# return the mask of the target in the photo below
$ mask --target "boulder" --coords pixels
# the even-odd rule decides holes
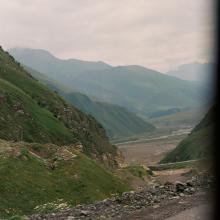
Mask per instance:
[[[180,193],[184,192],[184,191],[186,188],[186,184],[179,181],[175,182],[175,184],[176,192]]]

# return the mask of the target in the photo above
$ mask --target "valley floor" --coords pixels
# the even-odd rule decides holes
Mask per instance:
[[[140,164],[148,166],[154,164],[158,163],[165,155],[167,153],[175,148],[181,140],[183,140],[189,132],[191,130],[183,130],[181,134],[177,132],[170,135],[161,135],[163,136],[149,138],[136,141],[132,141],[118,144],[118,147],[122,152],[125,158],[125,163],[129,165]]]

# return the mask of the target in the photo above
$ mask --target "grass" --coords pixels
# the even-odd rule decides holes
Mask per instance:
[[[203,158],[211,155],[213,146],[212,139],[212,127],[208,127],[200,130],[196,132],[194,132],[186,138],[172,151],[167,154],[164,159],[161,160],[160,163],[165,163],[174,162],[185,161],[190,160]]]
[[[18,63],[7,53],[0,48],[0,96],[1,100],[0,113],[0,138],[11,140],[24,140],[30,142],[36,142],[60,144],[69,144],[77,142],[81,142],[85,153],[90,156],[95,155],[95,158],[102,160],[104,154],[110,154],[113,158],[116,153],[116,148],[110,144],[106,135],[104,128],[93,118],[85,114],[66,102],[58,95],[54,92],[50,91],[47,87],[40,83],[35,79]],[[17,104],[22,111],[18,114],[16,110],[14,109]]]
[[[10,150],[6,150],[5,152],[0,154],[0,217],[7,217],[17,215],[25,215],[37,212],[35,207],[50,203],[55,203],[59,200],[71,206],[81,203],[88,203],[103,199],[110,196],[115,193],[121,193],[130,189],[128,185],[124,184],[121,180],[89,158],[85,155],[73,149],[66,150],[69,155],[74,155],[74,157],[67,160],[65,160],[59,152],[60,148],[57,146],[49,146],[38,144],[16,143],[12,146],[16,150],[16,154],[10,153]],[[56,161],[56,165],[55,169],[51,169],[47,164]],[[0,146],[3,150],[4,143],[8,143],[3,141]],[[50,211],[46,209],[41,210],[44,212]],[[36,153],[38,156],[34,156]],[[35,154],[29,153],[34,152]]]
[[[153,174],[150,169],[146,169],[146,168],[140,165],[130,165],[116,170],[115,173],[122,181],[127,183],[135,189],[140,185],[146,185],[147,183],[147,179],[145,179]]]
[[[74,92],[74,93],[64,94],[63,97],[70,101],[74,105],[84,112],[91,115],[101,123],[105,129],[109,138],[113,139],[126,138],[132,136],[136,134],[144,133],[148,133],[156,129],[152,124],[147,122],[133,113],[122,107],[102,102],[97,102],[93,101],[86,96],[82,94]]]
[[[1,118],[0,132],[1,138],[18,140],[22,137],[23,140],[32,142],[36,142],[38,141],[46,143],[47,142],[61,143],[70,142],[74,142],[74,137],[69,130],[65,127],[63,123],[54,118],[52,114],[46,109],[42,108],[32,99],[21,90],[4,80],[0,79],[0,92],[6,94],[6,101],[2,107],[0,112]],[[22,109],[24,112],[24,114],[16,114],[16,110],[12,106],[18,105],[18,103],[22,105]]]

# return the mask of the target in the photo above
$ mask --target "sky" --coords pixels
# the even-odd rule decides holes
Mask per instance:
[[[140,65],[163,72],[174,69],[181,64],[195,62],[206,62],[213,61],[212,50],[214,43],[213,30],[214,32],[214,12],[211,4],[213,0],[0,0],[0,24],[1,28],[0,37],[0,45],[5,49],[16,47],[46,49],[56,56],[65,59],[71,58],[94,61],[103,61],[115,66],[120,65]]]

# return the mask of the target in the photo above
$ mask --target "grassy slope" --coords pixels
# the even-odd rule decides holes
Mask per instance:
[[[84,203],[91,202],[95,200],[103,199],[109,196],[113,193],[120,193],[130,188],[121,182],[117,177],[97,164],[86,156],[78,151],[70,148],[61,148],[57,146],[49,144],[47,145],[26,143],[24,142],[12,143],[0,140],[0,217],[18,214],[29,214],[34,212],[34,207],[50,202],[54,202],[58,199],[62,199],[70,205],[75,205],[79,203]],[[52,163],[56,164],[55,169],[51,169],[49,165],[47,165]],[[54,211],[52,210],[43,210],[46,211]]]
[[[55,93],[50,91],[50,90],[36,80],[29,74],[10,56],[1,49],[0,50],[0,59],[1,99],[1,106],[0,110],[1,118],[1,123],[5,123],[5,127],[2,125],[0,134],[3,134],[2,138],[5,138],[8,132],[10,134],[14,127],[13,119],[17,120],[19,123],[16,129],[17,135],[7,137],[12,140],[15,139],[30,141],[51,142],[57,144],[65,144],[75,142],[78,140],[83,143],[84,149],[85,152],[90,155],[92,154],[102,158],[102,154],[108,153],[112,154],[116,154],[116,148],[109,143],[104,130],[103,127],[92,118],[86,115],[67,103]],[[13,111],[14,105],[20,105],[24,113],[19,120],[17,115],[18,111]],[[36,130],[42,130],[41,134],[35,135],[35,124],[36,126]],[[5,120],[9,117],[9,121]],[[26,130],[27,127],[31,128]],[[31,131],[28,134],[27,131]]]
[[[102,124],[106,131],[108,136],[112,139],[118,139],[127,137],[142,133],[146,133],[150,132],[154,130],[154,126],[140,118],[138,116],[122,107],[102,102],[93,101],[88,97],[80,93],[74,91],[69,88],[62,85],[62,84],[55,81],[47,77],[43,74],[36,71],[26,66],[25,65],[25,69],[35,77],[52,89],[58,91],[58,93],[75,106],[85,113],[90,115],[94,117],[98,122]]]
[[[202,158],[207,157],[210,153],[212,146],[212,144],[210,140],[210,137],[212,130],[211,126],[207,128],[201,129],[200,131],[193,133],[186,138],[172,151],[166,155],[166,157],[159,163],[163,163],[176,162],[190,160]]]
[[[95,118],[102,124],[106,131],[108,135],[111,139],[115,139],[127,137],[137,134],[150,132],[154,130],[154,126],[140,118],[133,113],[129,111],[122,107],[102,102],[95,102],[90,99],[84,95],[79,93],[71,93],[64,95],[64,97],[85,113],[92,115]]]
[[[116,67],[109,70],[84,73],[79,76],[71,82],[73,86],[81,92],[97,97],[101,100],[120,105],[140,114],[144,116],[146,112],[151,112],[173,108],[180,108],[197,106],[204,102],[204,98],[201,94],[202,88],[192,83],[162,74],[156,71],[137,66],[127,66],[123,67]]]
[[[1,138],[8,140],[16,140],[23,139],[27,141],[32,142],[39,140],[40,142],[44,142],[64,143],[64,138],[66,143],[71,142],[75,142],[74,138],[70,131],[60,122],[47,110],[42,108],[38,105],[27,95],[23,91],[16,87],[6,81],[0,79],[0,93],[5,94],[5,100],[1,107],[0,114],[0,134]],[[17,104],[22,102],[22,110],[24,113],[19,113],[11,106],[16,106]]]
[[[207,110],[206,108],[194,108],[190,109],[175,113],[171,115],[168,115],[160,117],[150,119],[149,121],[153,124],[158,128],[162,127],[163,128],[167,129],[170,127],[179,128],[177,127],[181,128],[181,126],[194,126],[199,123],[202,119],[204,115]]]
[[[190,135],[181,142],[174,150],[167,154],[163,160],[159,163],[165,163],[182,161],[186,160],[197,159],[210,156],[212,154],[213,142],[213,136],[212,138],[213,130],[213,126],[214,122],[212,116],[213,118],[213,107],[212,107],[203,119],[195,128]]]

